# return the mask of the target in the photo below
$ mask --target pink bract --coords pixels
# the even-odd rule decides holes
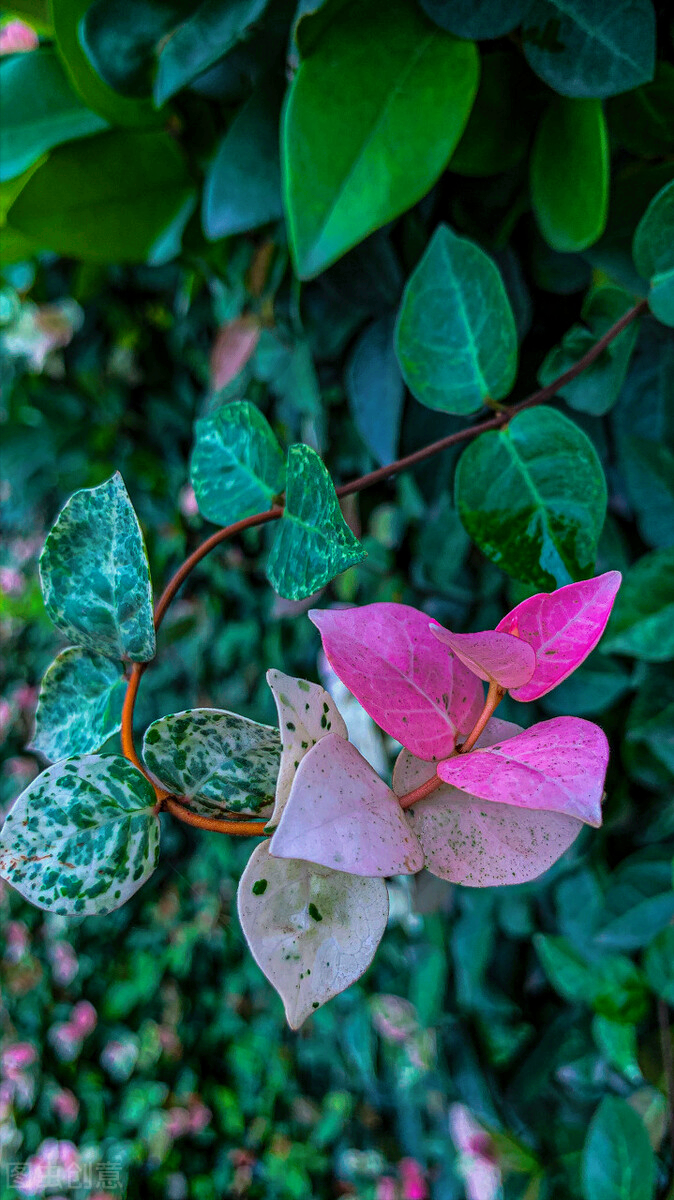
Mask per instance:
[[[393,603],[377,603],[347,610],[312,610],[308,615],[320,631],[326,656],[338,676],[378,725],[418,757],[428,760],[444,758],[453,751],[458,734],[467,734],[475,723],[483,706],[483,690],[475,675],[450,653],[442,651],[430,630],[428,616],[409,606]]]
[[[592,579],[567,585],[549,594],[541,593],[524,600],[499,622],[496,630],[513,634],[532,646],[536,653],[536,668],[530,680],[510,692],[515,700],[532,701],[547,693],[568,677],[585,659],[598,643],[605,629],[622,577],[619,571],[611,571]]]
[[[429,628],[437,640],[448,646],[464,665],[481,679],[487,682],[494,681],[502,687],[507,689],[520,687],[530,681],[536,666],[536,654],[533,648],[525,641],[508,633],[491,630],[473,633],[454,633],[435,623],[430,623]]]

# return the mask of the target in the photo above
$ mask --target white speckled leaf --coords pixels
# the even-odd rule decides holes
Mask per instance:
[[[285,807],[299,763],[316,742],[331,732],[348,740],[346,725],[329,693],[319,685],[305,680],[291,677],[273,668],[267,672],[267,681],[274,697],[278,714],[282,746],[281,762],[276,785],[275,802],[269,825],[276,828]]]
[[[33,904],[61,915],[85,915],[107,913],[120,906],[145,883],[156,867],[159,849],[159,821],[154,812],[155,794],[148,780],[127,760],[118,756],[85,755],[71,758],[48,768],[18,797],[7,816],[0,837],[0,875]]]
[[[40,560],[40,576],[46,609],[54,624],[75,644],[117,659],[148,661],[154,657],[155,647],[151,583],[143,536],[121,475],[116,473],[109,480],[97,487],[76,492],[65,505],[47,538]]]
[[[238,891],[238,912],[243,931],[254,959],[283,1000],[287,1019],[290,1027],[297,1030],[311,1013],[358,979],[370,965],[385,929],[388,915],[388,892],[383,879],[360,877],[291,859],[273,858],[267,842],[256,847],[241,878]]]
[[[319,741],[300,762],[285,809],[270,845],[271,854],[285,858],[298,858],[357,875],[386,877],[398,874],[413,874],[424,866],[423,852],[394,795],[354,746],[332,732]]]
[[[273,800],[280,759],[280,743],[276,729],[225,711],[204,708],[183,711],[158,719],[146,731],[143,747],[143,757],[148,768],[167,790],[191,800],[191,810],[209,815],[225,811],[241,813],[268,813]]]
[[[30,748],[40,753],[53,762],[75,755],[98,750],[105,741],[121,728],[121,712],[126,686],[122,663],[77,647],[71,647],[60,653],[47,670],[42,681],[35,721],[35,732]]]
[[[282,451],[266,419],[252,403],[234,402],[223,406],[196,422],[196,440],[191,462],[191,477],[200,511],[206,519],[224,526],[271,507],[275,496],[285,489],[285,463]]]

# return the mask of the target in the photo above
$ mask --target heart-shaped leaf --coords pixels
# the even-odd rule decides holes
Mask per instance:
[[[546,694],[571,675],[597,645],[607,624],[622,578],[620,572],[610,571],[591,579],[567,585],[549,594],[541,593],[526,599],[509,612],[498,624],[497,630],[513,634],[535,650],[536,664],[534,672],[528,681],[512,690],[513,698],[520,701],[532,701]]]
[[[407,817],[424,850],[426,867],[433,874],[448,881],[475,887],[488,887],[522,883],[537,877],[549,868],[570,846],[582,828],[581,820],[561,813],[534,811],[481,799],[444,783],[439,789],[407,810]],[[416,758],[404,750],[397,759],[393,779],[393,788],[398,796],[416,789],[434,774],[433,765]],[[482,748],[515,736],[522,730],[520,726],[493,717],[475,745]]]
[[[270,845],[270,854],[284,858],[299,858],[354,875],[387,877],[398,874],[411,874],[423,868],[423,853],[416,837],[412,833],[395,796],[351,743],[333,733],[319,740],[300,762],[285,809]]]
[[[483,691],[475,676],[455,658],[441,648],[430,630],[428,616],[409,606],[393,603],[377,603],[347,610],[312,610],[308,615],[320,631],[326,656],[338,676],[378,725],[420,758],[430,760],[446,757],[454,748],[458,734],[470,732],[482,708]]]
[[[225,811],[247,813],[267,812],[274,799],[274,791],[279,767],[280,749],[278,734],[275,729],[226,711],[203,708],[183,711],[161,718],[149,726],[144,738],[143,755],[148,768],[168,791],[190,798],[192,810],[210,814]]]
[[[47,670],[42,681],[35,721],[35,733],[30,747],[53,762],[77,754],[84,754],[96,750],[121,727],[121,712],[126,686],[122,664],[103,656],[72,646],[60,653]]]
[[[238,912],[243,931],[254,959],[283,1000],[288,1022],[292,1029],[298,1029],[309,1015],[360,977],[371,963],[386,926],[388,915],[388,893],[384,879],[361,877],[291,859],[273,858],[267,842],[256,847],[241,878],[238,891]]]
[[[252,403],[235,402],[220,407],[213,413],[196,422],[196,439],[191,461],[191,478],[200,511],[206,519],[223,526],[272,507],[275,496],[285,489],[285,463],[282,451],[266,419]]]
[[[431,623],[429,627],[434,636],[442,643],[448,645],[452,652],[475,674],[481,679],[488,682],[493,681],[505,689],[520,687],[531,679],[536,665],[535,651],[526,642],[511,634],[491,630],[477,633],[454,633],[437,624]]]
[[[279,719],[279,728],[282,744],[281,762],[276,785],[275,803],[268,827],[276,827],[284,810],[299,763],[316,742],[331,732],[348,740],[347,728],[331,696],[321,686],[302,679],[294,678],[274,669],[267,671],[267,681],[274,697]]]
[[[154,812],[155,794],[146,777],[123,757],[87,755],[69,759],[48,768],[18,797],[8,814],[0,836],[0,875],[34,905],[61,915],[105,914],[119,907],[140,888],[155,869],[159,850],[159,821]]]
[[[599,727],[588,721],[574,717],[558,717],[538,724],[508,740],[490,747],[450,758],[438,764],[437,773],[446,782],[483,799],[524,808],[563,813],[595,826],[601,825],[601,802],[609,752],[606,736]]]

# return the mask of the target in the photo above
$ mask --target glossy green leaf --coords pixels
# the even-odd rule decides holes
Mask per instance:
[[[45,48],[32,52],[13,55],[0,61],[0,86],[2,90],[3,121],[0,130],[0,181],[11,179],[25,171],[47,151],[60,144],[99,132],[106,127],[105,119],[85,107],[71,86],[53,49]]]
[[[298,600],[312,595],[343,571],[361,561],[367,555],[344,520],[330,475],[316,452],[306,445],[298,444],[288,449],[288,471],[284,515],[278,525],[267,563],[267,577],[279,595],[289,599]]]
[[[266,419],[252,403],[235,402],[224,406],[196,422],[196,440],[191,462],[191,477],[201,514],[213,523],[225,526],[252,514],[271,508],[275,497],[284,491],[286,470],[283,453]]]
[[[111,479],[95,488],[78,491],[69,499],[48,536],[40,560],[40,578],[47,612],[56,626],[77,645],[119,659],[148,662],[155,654],[155,643],[150,576],[143,536],[121,475],[117,472]]]
[[[664,662],[674,657],[674,548],[666,548],[643,556],[626,573],[601,645],[602,652],[626,654],[647,662]]]
[[[358,340],[346,368],[345,385],[350,408],[356,428],[377,462],[382,465],[396,459],[405,392],[404,384],[394,350],[394,318],[386,315],[368,326]]]
[[[268,0],[203,0],[184,22],[175,29],[160,50],[153,91],[156,105],[160,106],[230,51],[247,34],[252,23],[259,19],[267,6]]]
[[[19,796],[7,816],[0,837],[0,875],[36,906],[63,915],[104,914],[120,906],[146,882],[156,867],[159,848],[159,821],[154,812],[155,794],[148,780],[123,757],[87,755],[71,758],[48,768]]]
[[[644,969],[649,982],[654,991],[668,1004],[674,1008],[674,924],[670,924],[656,935],[648,946],[644,960]]]
[[[85,754],[99,749],[107,739],[121,728],[121,713],[126,687],[122,664],[106,657],[77,647],[71,647],[60,653],[47,670],[41,685],[31,749],[40,753],[53,762],[78,754]]]
[[[541,233],[552,248],[561,252],[573,252],[583,250],[597,241],[604,231],[608,214],[610,159],[607,131],[601,101],[593,99],[572,99],[562,96],[553,99],[539,123],[530,159],[530,175],[532,206]]]
[[[47,159],[46,153],[30,167],[19,175],[7,181],[0,181],[0,227],[5,225],[7,213],[18,196],[33,174]]]
[[[532,0],[523,23],[522,38],[525,56],[533,70],[558,93],[570,97],[603,98],[627,91],[653,78],[655,63],[655,14],[651,0],[630,0],[619,6],[608,4],[603,0]]]
[[[538,382],[545,387],[570,369],[633,304],[633,298],[619,288],[609,285],[601,285],[587,293],[581,312],[582,324],[574,324],[563,338],[561,344],[550,351],[538,372]],[[558,393],[575,409],[597,416],[604,415],[616,401],[625,378],[638,329],[638,323],[634,321],[611,342],[602,355],[575,378],[558,389]]]
[[[637,1112],[624,1100],[614,1096],[605,1096],[592,1118],[583,1149],[581,1174],[583,1200],[652,1200],[655,1194],[656,1162],[646,1129]]]
[[[421,0],[421,6],[427,14],[437,25],[459,37],[478,40],[498,38],[512,31],[523,20],[530,0]]]
[[[406,0],[392,0],[383,22],[378,0],[344,5],[326,27],[314,50],[301,62],[290,89],[283,122],[282,155],[285,200],[291,249],[299,277],[312,278],[377,228],[412,206],[429,190],[446,165],[462,133],[477,90],[479,70],[477,51],[472,43],[456,40],[433,25]]]
[[[601,464],[591,442],[577,426],[553,409],[541,407],[520,412],[504,429],[484,433],[464,450],[457,469],[455,487],[457,508],[467,532],[490,559],[514,577],[548,591],[591,573],[606,511],[606,484]]]
[[[514,316],[499,272],[492,260],[476,244],[456,236],[446,225],[440,225],[405,288],[396,330],[396,351],[406,383],[417,399],[427,407],[457,414],[469,414],[480,408],[487,397],[498,400],[506,396],[512,387],[517,369],[517,338]]]
[[[655,76],[652,82],[613,98],[609,102],[607,112],[611,132],[628,151],[640,157],[674,154],[674,66],[664,60],[656,64]]]
[[[642,1078],[638,1060],[638,1046],[635,1025],[614,1021],[600,1014],[593,1019],[592,1028],[593,1036],[598,1047],[607,1061],[633,1083],[637,1082]]]
[[[79,37],[89,62],[109,86],[122,95],[136,98],[148,95],[152,85],[152,70],[155,47],[193,7],[191,0],[135,0],[132,6],[124,0],[94,0],[87,7],[79,26]]]
[[[639,273],[650,282],[649,305],[654,315],[665,324],[674,326],[674,180],[661,189],[649,205],[635,232],[633,247],[634,262]]]
[[[452,171],[462,175],[479,177],[492,175],[511,169],[525,156],[536,116],[530,90],[523,79],[520,62],[515,54],[504,51],[495,51],[482,57],[479,89],[464,132],[451,158],[449,166]]]
[[[146,732],[143,745],[143,754],[147,767],[165,788],[177,795],[189,798],[191,810],[215,815],[224,811],[247,813],[267,812],[273,803],[280,761],[281,746],[277,730],[232,713],[213,709],[202,708],[179,712],[155,721]]]

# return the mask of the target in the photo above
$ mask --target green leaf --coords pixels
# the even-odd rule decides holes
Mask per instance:
[[[619,455],[630,499],[635,510],[639,532],[646,543],[655,548],[672,546],[674,542],[674,452],[661,442],[639,437],[626,436],[619,440]]]
[[[464,415],[479,410],[486,398],[501,399],[511,391],[517,368],[517,338],[514,316],[499,272],[492,260],[476,244],[457,236],[445,225],[440,224],[405,288],[396,328],[396,351],[406,383],[417,399],[429,408]]]
[[[190,0],[135,0],[132,6],[124,0],[94,0],[84,12],[79,28],[79,38],[90,63],[107,84],[117,92],[130,97],[144,97],[151,91],[153,62],[155,47],[188,12],[193,6]]]
[[[194,206],[194,189],[183,158],[173,139],[165,133],[113,131],[88,140],[83,146],[76,143],[57,148],[31,178],[11,208],[8,217],[9,225],[47,249],[95,263],[137,262],[165,263],[178,253],[183,227]]]
[[[455,499],[459,514],[468,533],[488,558],[516,578],[547,591],[587,575],[593,568],[598,539],[604,523],[607,497],[604,473],[593,445],[577,426],[553,409],[541,407],[520,412],[503,430],[485,432],[464,450],[456,472]]]
[[[278,730],[226,711],[202,708],[179,712],[155,721],[146,732],[143,745],[143,756],[149,769],[167,790],[190,799],[190,810],[217,815],[225,811],[247,813],[269,812],[273,803],[280,762],[281,745]]]
[[[672,116],[674,109],[674,65],[664,60],[656,64],[655,77],[653,81],[610,100],[607,108],[610,131],[629,152],[641,157],[667,155],[674,153],[674,123]]]
[[[159,848],[159,821],[154,812],[155,794],[148,780],[126,759],[115,756],[88,755],[71,758],[48,768],[19,796],[7,816],[0,837],[0,875],[32,903],[60,915],[82,915],[107,913],[121,906],[147,880],[156,867]]]
[[[632,298],[621,289],[611,285],[601,285],[589,292],[584,301],[581,314],[583,324],[575,324],[564,336],[560,345],[549,352],[538,373],[538,382],[545,387],[572,367],[608,330],[632,305]],[[638,331],[638,321],[633,321],[590,366],[586,367],[577,377],[558,389],[558,393],[575,409],[597,416],[604,415],[616,401],[625,378]]]
[[[509,170],[522,160],[527,151],[536,114],[530,89],[526,87],[518,57],[510,52],[496,51],[485,55],[482,59],[479,90],[466,127],[449,163],[450,170],[462,175],[478,177],[488,176]]]
[[[670,1006],[674,1006],[674,925],[670,925],[655,936],[647,948],[644,961],[644,969],[650,985],[656,993]]]
[[[532,69],[558,93],[571,97],[602,98],[629,90],[653,78],[655,63],[655,15],[651,0],[632,0],[619,7],[605,4],[605,0],[533,0],[527,11],[522,32],[524,53]]]
[[[582,1187],[584,1200],[652,1200],[655,1192],[656,1162],[646,1130],[639,1116],[626,1101],[612,1096],[605,1096],[592,1118],[584,1146],[582,1160]]]
[[[639,949],[645,945],[653,935],[674,921],[674,889],[651,896],[632,905],[628,910],[608,921],[601,929],[597,938],[598,943],[608,948],[629,951]]]
[[[602,1015],[598,1015],[593,1018],[592,1031],[596,1044],[609,1064],[617,1069],[632,1083],[638,1083],[642,1077],[638,1062],[638,1049],[635,1025],[614,1021]]]
[[[607,222],[610,163],[608,137],[601,102],[593,99],[570,99],[562,96],[553,98],[539,123],[530,160],[530,178],[532,205],[538,225],[545,239],[552,248],[560,252],[573,252],[583,250],[597,241],[604,231]]]
[[[365,444],[378,463],[385,464],[396,458],[405,392],[404,384],[395,354],[393,337],[394,319],[390,316],[385,316],[369,325],[358,339],[346,368],[345,387],[354,423]]]
[[[7,213],[15,200],[36,170],[48,159],[46,154],[40,158],[28,169],[12,179],[7,181],[0,181],[0,228],[5,226]]]
[[[268,0],[203,0],[184,22],[176,28],[160,49],[154,85],[155,105],[160,106],[224,56],[247,34],[252,23],[260,17],[267,6]]]
[[[526,12],[531,0],[421,0],[421,7],[436,24],[459,37],[478,40],[498,38],[512,31],[520,23]]]
[[[126,687],[122,664],[103,656],[72,646],[59,654],[47,671],[42,681],[35,721],[35,732],[30,748],[44,755],[48,760],[55,762],[73,755],[98,750],[109,737],[121,728],[121,713]]]
[[[0,83],[3,99],[3,120],[0,129],[0,180],[4,181],[19,175],[32,165],[47,151],[60,144],[99,132],[107,126],[104,119],[84,106],[72,88],[54,51],[45,47],[32,52],[12,55],[0,61]]]
[[[214,523],[225,526],[252,514],[272,508],[275,497],[284,491],[286,471],[283,453],[266,419],[252,403],[235,402],[224,406],[196,422],[196,442],[191,461],[191,477],[199,508],[203,516]]]
[[[280,78],[275,77],[263,80],[243,106],[229,126],[207,173],[203,197],[203,226],[206,237],[212,240],[251,230],[282,217],[279,141],[279,119],[282,90]]]
[[[650,282],[649,305],[654,315],[666,325],[674,326],[674,180],[660,190],[650,203],[635,232],[633,246],[634,261],[638,272]]]
[[[282,164],[290,246],[299,276],[305,279],[315,276],[370,233],[414,205],[440,176],[461,136],[477,90],[479,71],[477,48],[470,42],[458,41],[432,25],[405,0],[392,0],[383,22],[379,0],[353,0],[338,11],[309,55],[301,62],[288,94],[282,133]]]
[[[647,662],[664,662],[674,656],[674,548],[668,548],[645,555],[632,566],[626,574],[612,612],[601,646],[602,652],[626,654]]]
[[[587,959],[577,951],[567,937],[536,934],[533,940],[535,949],[548,979],[557,992],[565,999],[571,1002],[589,1002],[591,991],[590,979],[591,973]]]
[[[337,575],[366,557],[366,553],[344,520],[330,475],[315,451],[305,445],[297,444],[288,449],[288,471],[285,509],[272,545],[267,564],[267,577],[277,593],[287,599],[298,600],[311,596]]]
[[[77,645],[119,659],[148,662],[156,653],[150,577],[144,541],[137,518],[120,474],[97,487],[76,492],[63,508],[47,538],[40,560],[40,577],[47,612],[56,626]]]
[[[648,998],[643,975],[630,959],[621,955],[610,955],[593,962],[577,951],[569,937],[535,934],[534,945],[546,975],[551,984],[561,997],[572,1003],[584,1003],[592,1007],[596,1012],[610,1020],[628,1024],[640,1021],[648,1010]]]

